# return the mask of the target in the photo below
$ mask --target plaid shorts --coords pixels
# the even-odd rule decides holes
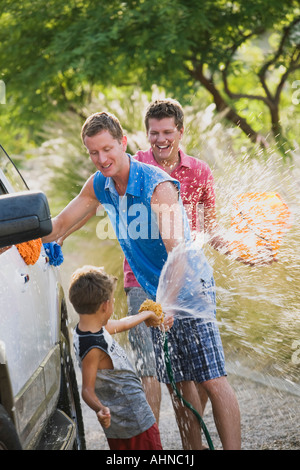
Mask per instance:
[[[204,322],[198,318],[181,318],[175,316],[173,327],[166,334],[168,342],[168,350],[171,363],[172,371],[175,382],[190,381],[194,381],[199,383],[226,375],[224,353],[217,322]],[[157,375],[159,380],[164,383],[170,383],[170,381],[165,363],[164,350],[164,334],[157,328],[152,328],[153,341],[156,358]]]

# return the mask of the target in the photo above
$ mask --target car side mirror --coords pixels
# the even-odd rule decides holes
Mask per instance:
[[[0,248],[16,244],[43,237],[52,232],[52,225],[50,211],[46,196],[43,192],[35,191],[26,191],[24,192],[14,193],[0,196]]]

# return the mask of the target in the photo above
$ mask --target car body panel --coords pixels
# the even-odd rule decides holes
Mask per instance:
[[[60,267],[52,266],[42,244],[39,259],[33,264],[27,264],[21,255],[16,245],[6,246],[6,240],[0,249],[0,435],[1,446],[6,438],[6,433],[11,433],[11,426],[5,428],[7,420],[11,420],[16,431],[18,441],[23,449],[58,449],[85,448],[83,423],[76,377],[71,380],[66,372],[65,356],[70,357],[67,367],[72,371],[72,364],[68,334],[68,322],[65,298],[60,277]],[[0,145],[0,227],[1,225],[1,198],[3,198],[3,209],[7,215],[2,219],[3,225],[6,219],[14,221],[18,216],[13,212],[23,213],[18,201],[23,204],[25,217],[28,209],[28,188],[20,173],[16,169],[12,161]],[[4,197],[9,194],[16,194],[18,202],[14,196],[12,206],[17,208],[10,214],[10,197]],[[24,241],[24,231],[17,229],[16,237]],[[70,402],[66,395],[65,389],[74,396]],[[72,411],[69,411],[71,404],[75,404]],[[43,199],[43,193],[38,195]],[[21,193],[25,191],[24,198]],[[45,200],[48,211],[48,204]]]
[[[15,398],[15,405],[16,425],[21,442],[24,447],[29,448],[35,443],[35,438],[38,433],[37,431],[42,427],[45,421],[49,418],[55,407],[57,402],[59,391],[58,385],[60,376],[60,348],[57,344],[50,352]]]
[[[48,352],[58,340],[57,282],[51,268],[47,260],[45,253],[41,255],[38,261],[34,266],[26,265],[15,246],[13,246],[0,256],[0,340],[4,346],[8,364],[14,364],[10,374],[10,378],[14,395],[18,394],[27,381],[29,375],[33,374]]]

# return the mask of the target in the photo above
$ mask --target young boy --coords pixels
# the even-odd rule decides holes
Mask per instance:
[[[109,275],[101,268],[90,266],[84,266],[73,273],[69,290],[69,298],[79,316],[79,322],[74,331],[74,347],[82,372],[82,398],[96,413],[98,419],[103,428],[111,450],[162,450],[159,432],[154,416],[144,394],[142,385],[127,357],[126,353],[110,335],[130,329],[143,321],[149,326],[158,326],[161,322],[154,312],[144,311],[137,315],[116,320],[110,320],[114,306],[114,300],[113,296],[117,278]]]

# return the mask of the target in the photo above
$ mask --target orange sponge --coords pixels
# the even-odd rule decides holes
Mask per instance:
[[[152,311],[161,319],[161,323],[163,323],[164,316],[161,305],[149,299],[146,299],[141,305],[139,311],[139,312],[146,311]]]
[[[39,238],[40,239],[33,240],[19,244],[16,245],[17,249],[27,265],[34,265],[37,261],[39,258],[41,251],[42,244],[42,240]]]
[[[230,244],[230,251],[244,259],[254,259],[258,254],[261,247],[268,246],[272,248],[274,257],[276,256],[284,234],[290,227],[290,220],[291,214],[289,209],[278,193],[274,192],[258,192],[256,193],[247,193],[237,196],[233,203],[233,213],[231,222],[231,226],[235,235],[233,235],[234,240]]]

